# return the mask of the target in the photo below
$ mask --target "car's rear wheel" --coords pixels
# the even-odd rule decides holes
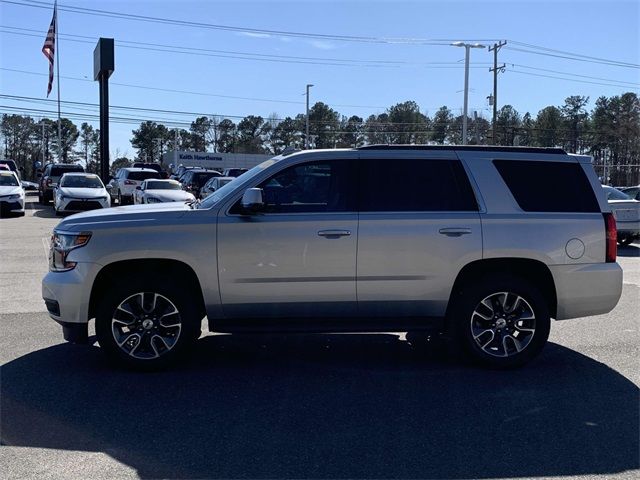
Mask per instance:
[[[618,240],[618,243],[623,246],[627,246],[631,244],[634,240],[634,238],[632,237],[623,237]]]
[[[200,318],[188,291],[169,279],[160,277],[143,281],[132,281],[106,292],[97,309],[96,322],[96,332],[99,343],[111,361],[123,367],[144,370],[151,370],[168,367],[175,361],[200,334]]]
[[[550,317],[547,303],[537,288],[520,278],[505,275],[490,277],[465,285],[452,309],[450,321],[453,327],[456,339],[470,358],[487,366],[499,368],[519,367],[530,361],[540,353],[547,341],[550,328]]]

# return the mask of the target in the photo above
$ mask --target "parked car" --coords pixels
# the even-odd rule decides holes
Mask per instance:
[[[129,167],[127,168],[121,168],[114,179],[114,185],[111,189],[111,194],[117,198],[119,205],[123,205],[133,203],[134,199],[134,192],[136,191],[136,187],[140,186],[144,180],[151,179],[161,179],[161,175],[155,170]]]
[[[11,171],[0,170],[0,216],[4,217],[10,214],[21,215],[25,215],[24,201],[25,203],[25,193],[15,172]]]
[[[190,193],[183,191],[179,182],[167,179],[161,180],[150,179],[143,181],[141,186],[137,187],[134,196],[134,203],[139,204],[146,204],[170,202],[188,202],[195,201],[195,196]]]
[[[203,167],[197,167],[180,165],[177,169],[169,178],[172,179],[177,180],[179,181],[182,176],[186,173],[186,171],[196,168],[198,168],[199,169]]]
[[[153,162],[135,162],[133,165],[134,168],[145,168],[155,170],[160,174],[161,179],[166,179],[170,177],[165,170],[164,170],[160,164]]]
[[[640,186],[635,186],[633,187],[625,187],[621,188],[621,191],[626,194],[633,199],[638,200],[640,200]]]
[[[61,178],[58,185],[55,190],[54,201],[54,207],[56,215],[61,216],[63,213],[84,211],[111,207],[110,196],[102,181],[98,175],[87,173],[65,173]]]
[[[201,321],[206,315],[210,332],[302,332],[443,331],[471,358],[490,367],[507,368],[523,365],[538,355],[547,341],[552,318],[563,320],[607,313],[615,307],[622,292],[622,270],[616,262],[616,222],[589,158],[552,148],[452,146],[385,146],[309,151],[269,159],[196,204],[175,203],[81,213],[63,220],[54,230],[49,273],[43,278],[42,293],[50,316],[62,325],[66,340],[86,343],[89,319],[94,319],[98,343],[111,360],[133,368],[150,369],[167,366],[190,348],[200,334]],[[387,177],[390,164],[400,181],[386,182],[382,191],[379,180]]]
[[[201,188],[199,192],[199,198],[203,199],[210,195],[223,186],[232,181],[236,178],[227,176],[220,177],[214,176],[209,179]]]
[[[5,165],[9,170],[14,172],[20,181],[20,179],[21,175],[19,170],[15,161],[10,159],[0,160],[0,165]]]
[[[24,181],[21,181],[21,185],[26,192],[30,191],[37,192],[38,190],[38,184],[34,182],[26,181],[22,180]]]
[[[237,177],[248,171],[248,169],[246,168],[228,168],[224,170],[222,175],[225,177]]]
[[[189,169],[181,179],[182,189],[194,195],[198,195],[201,188],[211,177],[219,177],[222,175],[218,172],[213,170],[201,169]]]
[[[640,201],[633,199],[625,193],[609,186],[603,186],[607,199],[617,223],[617,242],[622,245],[627,245],[640,238]]]
[[[60,178],[64,173],[79,172],[84,172],[84,168],[80,165],[72,164],[50,163],[45,166],[43,172],[42,177],[40,178],[38,194],[40,204],[47,204],[53,200],[54,190],[57,186]]]

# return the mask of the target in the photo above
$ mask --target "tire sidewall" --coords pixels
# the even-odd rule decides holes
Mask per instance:
[[[538,289],[529,282],[521,278],[507,275],[483,277],[472,283],[469,283],[462,288],[449,320],[454,334],[454,338],[467,357],[484,365],[496,368],[512,368],[522,366],[538,355],[542,350],[548,339],[550,328],[550,319],[548,306],[543,296]],[[517,294],[527,301],[533,309],[536,319],[536,324],[534,336],[529,344],[520,352],[508,357],[495,357],[483,351],[474,340],[470,326],[471,316],[476,307],[483,299],[492,294],[504,291]]]
[[[104,293],[103,297],[98,306],[96,316],[96,334],[98,342],[109,359],[117,365],[136,370],[152,370],[163,369],[175,363],[177,359],[185,354],[189,347],[200,335],[201,318],[187,289],[180,286],[177,282],[165,277],[157,277],[142,280],[138,278],[116,285]],[[158,358],[145,360],[133,358],[120,349],[112,335],[111,324],[113,313],[119,304],[128,297],[139,292],[154,292],[164,296],[174,303],[180,314],[182,325],[179,339],[170,351]]]

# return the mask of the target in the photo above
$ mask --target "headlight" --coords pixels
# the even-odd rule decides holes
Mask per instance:
[[[72,270],[76,266],[76,262],[69,262],[66,260],[69,253],[73,250],[81,247],[87,244],[91,237],[91,232],[72,233],[68,232],[54,232],[51,241],[49,256],[49,261],[50,271],[56,272],[60,272]]]
[[[22,198],[22,194],[13,194],[8,197],[8,200],[17,200],[21,198]]]
[[[161,203],[161,200],[159,198],[153,197],[147,197],[147,203]]]

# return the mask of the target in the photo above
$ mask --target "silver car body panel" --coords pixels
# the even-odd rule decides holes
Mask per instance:
[[[490,160],[501,159],[579,162],[593,187],[602,212],[611,211],[587,157],[537,153],[481,151],[361,150],[346,149],[308,151],[271,159],[252,175],[242,175],[227,186],[227,195],[209,203],[210,208],[193,209],[180,203],[172,203],[113,208],[70,216],[59,225],[62,230],[94,232],[88,245],[71,251],[69,258],[81,267],[66,273],[50,273],[43,279],[43,296],[60,302],[62,321],[88,322],[88,298],[93,281],[101,268],[114,262],[139,259],[171,259],[185,263],[197,274],[209,319],[244,317],[326,317],[444,315],[455,278],[464,266],[476,260],[496,258],[535,259],[548,267],[556,284],[558,319],[603,313],[613,308],[621,295],[622,273],[617,263],[605,263],[605,229],[602,213],[534,213],[522,212]],[[377,156],[387,158],[414,157],[461,160],[477,197],[478,212],[361,212],[297,214],[232,215],[229,211],[247,189],[255,186],[286,167],[303,162],[344,158],[361,161]],[[322,229],[349,232],[335,237],[317,235]],[[453,237],[440,232],[445,228],[465,230],[465,234]]]

